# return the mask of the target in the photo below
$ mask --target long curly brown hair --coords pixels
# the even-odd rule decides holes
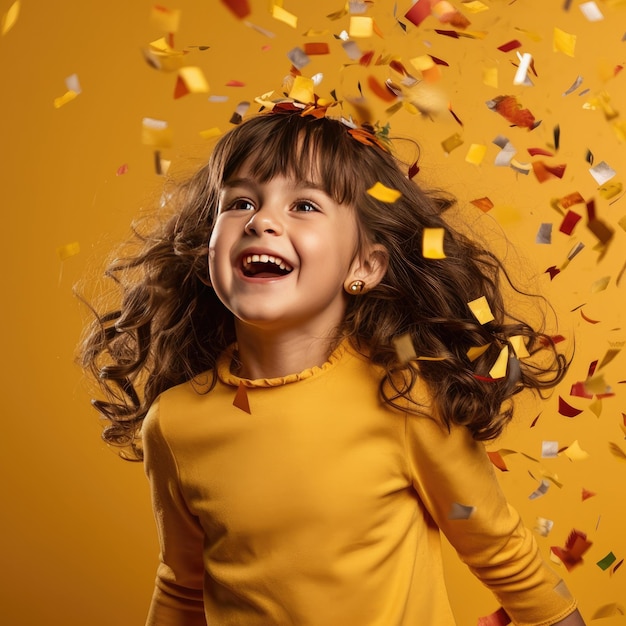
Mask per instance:
[[[453,227],[443,215],[455,202],[447,194],[423,189],[406,175],[405,168],[379,141],[367,142],[367,130],[356,138],[340,120],[282,112],[255,116],[230,130],[218,142],[207,163],[166,195],[169,216],[146,231],[135,229],[136,251],[112,261],[105,272],[119,287],[119,307],[97,312],[79,347],[79,363],[96,378],[105,398],[92,402],[108,423],[102,434],[107,442],[131,449],[135,458],[141,458],[138,433],[150,405],[165,390],[209,371],[214,386],[216,358],[236,339],[233,317],[213,292],[208,275],[207,252],[223,182],[233,176],[244,162],[261,183],[281,174],[305,181],[313,170],[333,200],[355,206],[363,235],[385,247],[389,255],[387,274],[379,285],[363,295],[351,298],[336,340],[347,337],[386,373],[380,383],[381,398],[390,405],[406,407],[418,375],[428,384],[442,421],[465,425],[478,441],[497,437],[512,416],[511,397],[525,388],[540,391],[553,387],[565,376],[566,360],[546,333],[517,317],[506,306],[502,285],[513,286],[506,270],[494,254]],[[423,256],[423,235],[426,228],[445,228],[445,259],[430,259]],[[483,325],[477,320],[467,303],[485,295],[495,319]],[[393,342],[409,336],[417,356],[438,359],[402,362]],[[506,377],[494,380],[488,375],[503,346],[511,347]],[[394,203],[381,202],[366,191],[377,182],[402,193]],[[532,359],[517,358],[510,344],[513,336],[521,336]],[[468,349],[488,345],[481,355],[471,361]]]

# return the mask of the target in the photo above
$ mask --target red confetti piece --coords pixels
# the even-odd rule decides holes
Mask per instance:
[[[553,280],[561,271],[560,269],[555,266],[552,266],[547,269],[544,273],[548,273],[550,275],[550,279]]]
[[[493,208],[494,206],[493,202],[487,197],[476,199],[470,201],[472,204],[484,212],[487,212]]]
[[[500,96],[494,99],[495,111],[501,115],[513,125],[531,130],[536,126],[535,116],[527,109],[524,109],[514,96]]]
[[[242,19],[249,15],[251,11],[248,0],[222,0],[222,3],[231,10],[231,11],[237,18]]]
[[[588,221],[592,223],[595,219],[596,221],[596,216],[595,201],[592,199],[586,203],[586,205]]]
[[[178,76],[176,81],[174,93],[173,97],[176,99],[180,98],[188,94],[189,90],[184,80],[179,76]]]
[[[580,215],[573,211],[569,210],[565,216],[559,228],[560,231],[567,235],[571,235],[576,225],[581,218]]]
[[[596,495],[596,493],[588,490],[584,488],[582,488],[582,501],[584,501]]]
[[[580,312],[582,317],[585,321],[589,323],[594,324],[600,323],[600,320],[595,320],[585,315],[582,310]]]
[[[499,608],[497,611],[487,616],[479,617],[477,624],[477,626],[506,626],[511,623],[509,616],[503,608]]]
[[[532,163],[534,173],[540,184],[551,178],[555,177],[561,179],[563,176],[566,168],[565,164],[554,166],[549,166],[541,161],[536,161]]]
[[[412,179],[418,173],[420,169],[417,161],[416,161],[409,167],[408,174],[409,179]]]
[[[538,421],[540,416],[541,416],[541,413],[539,413],[533,420],[531,423],[530,428],[534,428]]]
[[[228,87],[244,87],[245,85],[245,83],[237,80],[231,80],[226,83],[227,88]]]
[[[579,382],[574,383],[571,387],[570,391],[570,395],[576,397],[580,397],[588,399],[592,399],[594,394],[590,394],[586,389],[584,382],[579,381]]]
[[[311,42],[304,44],[304,50],[305,54],[310,55],[325,55],[330,53],[330,49],[328,44],[324,42]]]
[[[528,148],[527,150],[531,157],[532,156],[546,156],[551,157],[555,155],[551,152],[545,149],[539,148]]]
[[[427,55],[432,59],[435,64],[440,65],[447,67],[449,67],[449,65],[447,62],[432,55]]]
[[[552,553],[556,555],[563,563],[568,571],[572,569],[583,562],[582,555],[591,547],[592,542],[588,541],[586,534],[573,528],[568,538],[564,548],[554,546],[550,548]]]
[[[522,45],[520,41],[516,40],[512,40],[502,45],[497,48],[497,49],[503,52],[508,52],[521,47]]]
[[[363,66],[368,66],[370,65],[374,55],[374,51],[373,50],[365,53],[361,56],[359,60],[359,64]]]
[[[431,8],[429,0],[419,0],[405,13],[404,17],[416,26],[419,26],[431,13]]]
[[[436,33],[441,35],[450,37],[459,39],[459,33],[455,31],[436,29],[435,30]]]
[[[583,410],[575,408],[566,402],[563,398],[559,396],[559,406],[558,410],[560,414],[566,417],[572,418],[577,416],[583,412]]]
[[[251,412],[246,388],[243,383],[240,382],[237,392],[233,401],[233,406],[249,414],[251,414]]]
[[[116,175],[119,176],[123,175],[127,173],[129,168],[128,164],[124,164],[120,166],[119,167],[116,172]]]
[[[504,472],[509,470],[501,454],[497,451],[492,452],[488,451],[487,453],[493,465],[499,469]]]

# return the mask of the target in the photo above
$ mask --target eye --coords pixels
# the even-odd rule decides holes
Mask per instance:
[[[255,210],[255,205],[251,200],[244,198],[237,198],[233,200],[225,203],[225,211],[248,211]]]
[[[299,200],[294,204],[293,209],[298,212],[319,212],[320,210],[318,206],[314,203],[310,201],[306,200]]]

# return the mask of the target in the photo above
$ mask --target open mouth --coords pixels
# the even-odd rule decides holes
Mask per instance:
[[[244,276],[248,277],[267,278],[273,278],[287,275],[294,269],[281,258],[265,254],[254,254],[243,257],[242,262],[242,268]]]

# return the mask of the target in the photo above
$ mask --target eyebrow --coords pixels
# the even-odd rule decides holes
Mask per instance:
[[[259,182],[255,179],[251,178],[234,178],[223,182],[223,188],[247,187],[250,188],[258,186]],[[301,181],[297,181],[293,186],[293,190],[303,190],[308,189],[320,191],[328,195],[328,192],[324,186],[309,180],[303,180]]]

